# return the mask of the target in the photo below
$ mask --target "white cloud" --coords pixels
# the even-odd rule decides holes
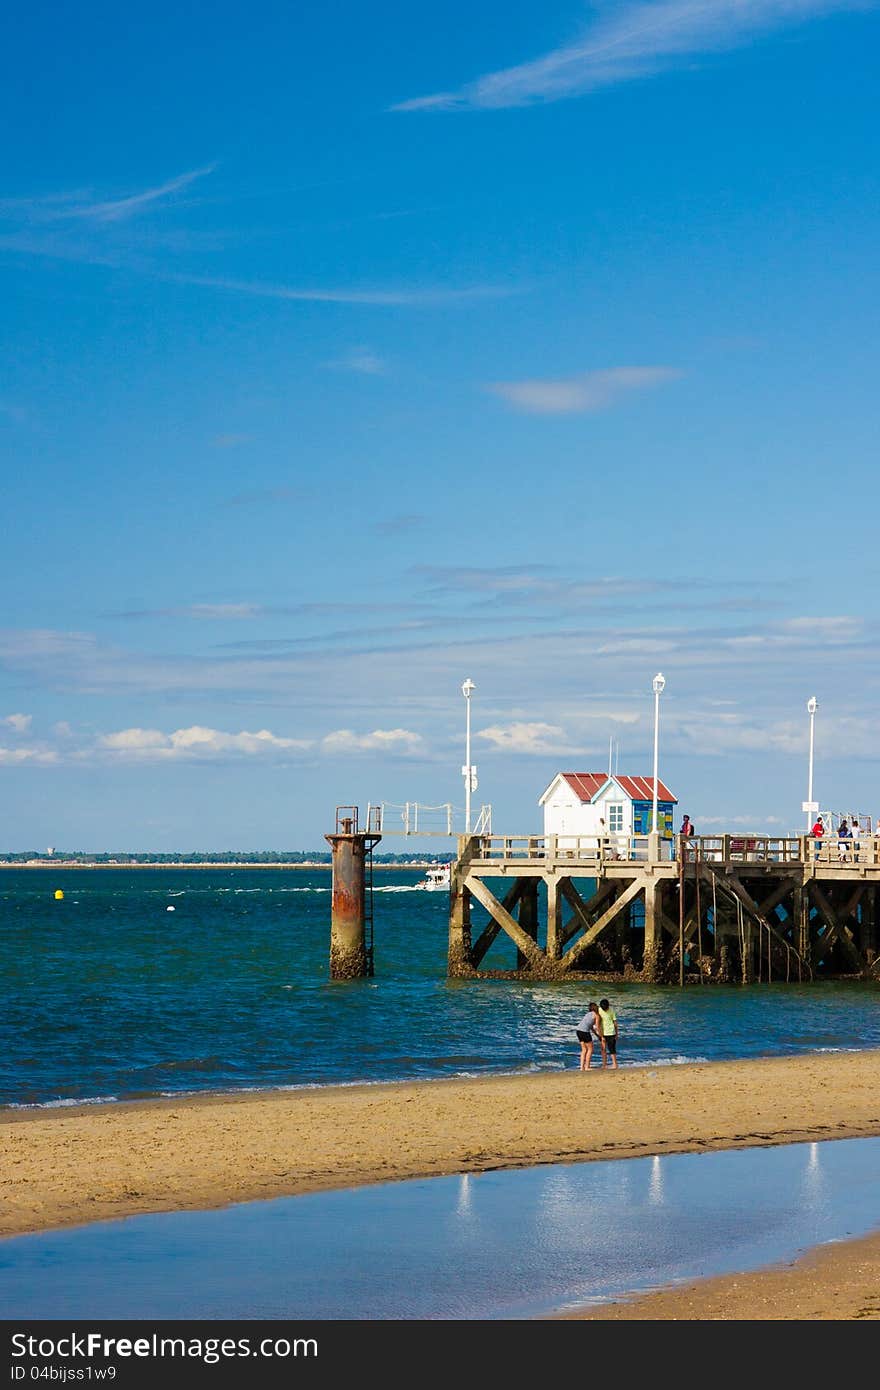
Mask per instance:
[[[0,719],[0,723],[5,724],[19,734],[24,734],[29,730],[32,722],[32,716],[19,713],[14,713]]]
[[[419,734],[400,728],[388,730],[377,729],[367,734],[359,735],[348,729],[335,730],[321,740],[321,747],[324,752],[334,754],[348,752],[358,752],[382,750],[392,752],[415,753],[421,750],[423,742]]]
[[[575,97],[604,87],[648,76],[701,53],[735,48],[775,28],[836,12],[870,7],[870,0],[753,0],[632,0],[618,5],[599,4],[597,18],[582,37],[529,62],[487,74],[459,88],[401,102],[391,109],[401,111],[432,109],[493,109],[524,106]]]
[[[659,366],[655,367],[625,367],[596,370],[561,379],[538,379],[492,383],[486,388],[517,409],[528,413],[555,414],[594,412],[611,406],[618,397],[628,392],[652,387],[678,378],[682,373],[674,368]]]
[[[11,749],[0,747],[0,764],[9,765],[28,763],[44,764],[57,762],[57,753],[50,749],[34,747]]]
[[[311,741],[279,737],[268,731],[229,733],[198,725],[166,733],[153,729],[131,728],[101,736],[97,746],[111,753],[142,759],[191,759],[241,754],[246,756],[263,755],[296,750],[301,751],[311,747]]]
[[[493,725],[477,731],[477,737],[487,740],[496,748],[506,752],[532,754],[562,752],[565,746],[564,732],[560,727],[542,722],[514,722],[507,725]]]

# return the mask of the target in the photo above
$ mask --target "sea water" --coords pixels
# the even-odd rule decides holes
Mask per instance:
[[[576,1026],[588,999],[607,992],[621,1020],[620,1065],[639,1066],[880,1047],[880,992],[875,984],[858,982],[687,987],[446,979],[448,896],[415,887],[423,872],[401,869],[376,871],[374,979],[342,984],[328,981],[330,869],[0,869],[0,1105],[58,1105],[160,1095],[559,1069],[577,1066]],[[513,948],[503,935],[484,962],[487,968],[513,968]]]
[[[0,1241],[0,1318],[398,1318],[519,1318],[608,1300],[628,1293],[792,1259],[808,1247],[865,1233],[880,1224],[879,1139],[859,1139],[762,1149],[598,1162],[413,1181],[237,1205],[224,1210],[146,1216]]]

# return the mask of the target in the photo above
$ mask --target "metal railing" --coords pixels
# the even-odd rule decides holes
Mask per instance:
[[[464,813],[450,803],[430,805],[413,801],[402,803],[381,803],[368,805],[368,816],[384,836],[390,835],[451,837],[461,832],[460,827]],[[491,832],[492,816],[492,806],[487,804],[480,807],[473,833],[482,834]]]

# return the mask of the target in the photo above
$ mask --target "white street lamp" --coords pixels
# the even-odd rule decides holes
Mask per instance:
[[[659,736],[659,698],[665,687],[666,681],[662,673],[658,673],[653,679],[652,684],[655,699],[654,720],[654,748],[653,771],[653,798],[651,831],[655,834],[659,834],[658,827],[658,758]]]
[[[813,822],[811,818],[816,809],[813,799],[814,736],[814,726],[815,716],[818,706],[817,698],[813,695],[807,703],[807,708],[810,718],[808,789],[808,795],[805,807],[807,814],[807,830],[811,830]]]
[[[471,694],[476,688],[475,683],[468,677],[462,685],[461,689],[466,701],[466,761],[462,769],[465,787],[465,832],[470,835],[471,827],[471,794],[477,787],[476,769],[471,763]]]

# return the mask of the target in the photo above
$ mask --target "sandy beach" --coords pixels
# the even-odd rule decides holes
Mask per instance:
[[[294,1090],[232,1096],[209,1096],[45,1110],[6,1110],[0,1119],[0,1234],[8,1235],[147,1212],[210,1207],[307,1191],[408,1178],[522,1166],[880,1135],[879,1052],[858,1053],[609,1071],[577,1072]],[[689,1290],[653,1296],[650,1313],[634,1313],[631,1305],[592,1314],[603,1317],[762,1316],[758,1313],[681,1312],[696,1296]],[[855,1307],[867,1279],[864,1297],[876,1305],[880,1247],[862,1243],[853,1257]],[[835,1314],[826,1295],[812,1316],[867,1316],[858,1312]],[[740,1298],[727,1279],[717,1297],[732,1307]],[[837,1297],[847,1283],[839,1267],[832,1278]],[[840,1262],[847,1245],[821,1257]],[[786,1271],[750,1278],[771,1280],[792,1276]],[[768,1306],[779,1309],[771,1292]]]

